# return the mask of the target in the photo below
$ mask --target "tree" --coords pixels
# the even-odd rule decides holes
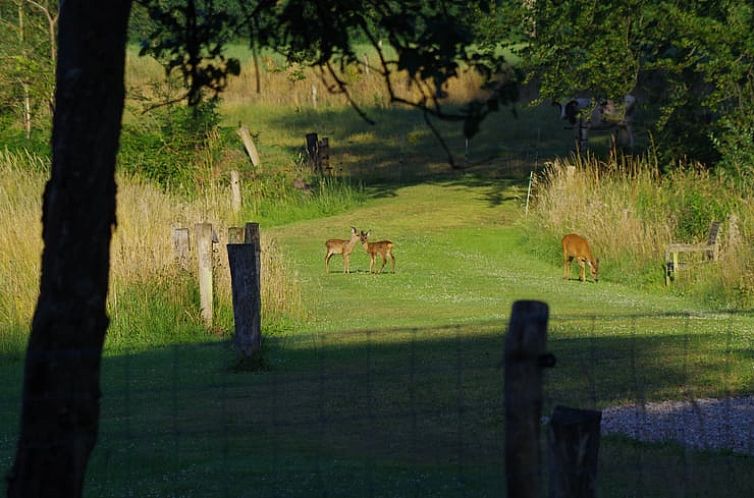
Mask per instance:
[[[33,119],[39,110],[52,105],[52,93],[53,81],[51,76],[55,65],[56,51],[57,8],[48,0],[15,0],[14,4],[0,10],[0,24],[4,29],[0,30],[0,59],[3,69],[0,75],[0,115],[5,108],[6,113],[18,115],[28,139],[31,134]]]
[[[80,497],[88,458],[96,443],[99,413],[101,355],[108,323],[105,306],[108,287],[110,239],[115,223],[115,165],[125,94],[123,78],[130,0],[110,0],[106,5],[92,0],[68,0],[60,4],[51,176],[45,188],[43,211],[43,249],[40,293],[32,324],[25,361],[20,434],[13,467],[8,478],[8,497]],[[153,50],[182,72],[187,85],[187,98],[191,104],[200,102],[206,89],[221,92],[227,73],[236,71],[236,63],[222,55],[223,38],[229,29],[249,34],[258,45],[276,47],[292,57],[301,57],[331,76],[336,91],[348,92],[334,65],[357,61],[350,39],[358,29],[379,49],[383,77],[395,101],[420,107],[425,113],[462,121],[470,134],[485,115],[510,98],[510,86],[501,86],[486,100],[456,112],[446,112],[440,105],[435,88],[457,72],[462,61],[485,74],[490,85],[503,60],[492,52],[479,53],[472,51],[473,32],[459,17],[467,3],[457,0],[437,4],[420,1],[346,1],[321,2],[261,0],[255,4],[239,1],[244,13],[241,24],[232,22],[233,17],[220,8],[228,2],[187,0],[178,8],[165,8],[165,1],[145,0],[153,19],[162,27]],[[423,92],[419,102],[408,102],[392,92],[390,74],[404,68]],[[377,40],[384,32],[398,52],[397,59],[388,59]]]
[[[585,92],[599,98],[620,100],[624,94],[637,91],[654,110],[653,133],[667,162],[684,158],[712,163],[727,156],[730,162],[740,162],[730,156],[754,158],[754,139],[752,135],[754,112],[754,8],[749,0],[611,0],[596,2],[589,0],[558,1],[554,0],[523,1],[533,9],[536,28],[531,34],[524,52],[525,65],[531,76],[540,78],[542,99],[559,98]]]
[[[44,192],[42,270],[38,303],[34,314],[25,363],[20,434],[15,461],[8,479],[8,497],[59,497],[80,496],[88,457],[95,445],[99,416],[99,372],[101,353],[108,321],[105,308],[108,284],[110,238],[115,222],[115,191],[114,169],[125,93],[124,78],[126,31],[130,0],[112,0],[106,8],[94,1],[71,0],[61,3],[58,65],[56,73],[56,108],[53,121],[51,175]]]

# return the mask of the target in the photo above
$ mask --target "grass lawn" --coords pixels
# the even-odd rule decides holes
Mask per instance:
[[[90,465],[87,497],[155,496],[206,497],[271,496],[404,497],[499,496],[504,494],[502,350],[506,318],[515,299],[545,300],[551,309],[550,346],[559,364],[547,374],[545,413],[558,403],[595,408],[617,403],[701,395],[743,394],[752,392],[754,323],[749,316],[706,312],[701,304],[666,292],[661,286],[641,290],[625,285],[615,274],[597,284],[562,280],[559,259],[526,246],[520,224],[526,184],[501,166],[479,167],[452,174],[440,168],[441,155],[423,159],[407,142],[376,151],[371,164],[365,154],[375,146],[354,123],[351,143],[345,138],[352,124],[338,122],[335,113],[327,122],[334,137],[344,138],[343,168],[357,164],[378,174],[364,175],[369,200],[351,212],[269,228],[261,226],[277,240],[303,288],[308,317],[295,331],[274,334],[265,339],[265,369],[253,373],[232,370],[232,349],[223,341],[108,354],[103,364],[104,389],[101,438]],[[601,447],[599,496],[750,496],[754,490],[750,456],[685,450],[673,444],[650,445],[606,437]],[[352,275],[339,273],[340,259],[331,260],[331,274],[324,274],[325,239],[347,238],[351,224],[395,243],[396,273],[368,274],[368,256],[358,247],[351,259]],[[21,365],[3,361],[0,365],[0,467],[8,469],[14,449]],[[262,119],[285,121],[259,140],[262,154],[288,154],[312,123],[268,112]],[[435,168],[431,181],[419,181]]]

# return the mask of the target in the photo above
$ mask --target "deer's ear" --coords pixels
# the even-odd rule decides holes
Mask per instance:
[[[357,227],[351,226],[351,230],[353,234],[354,232],[354,234],[358,232],[359,231],[355,228]]]

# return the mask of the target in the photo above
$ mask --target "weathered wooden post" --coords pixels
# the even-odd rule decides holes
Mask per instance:
[[[200,303],[201,316],[206,326],[211,327],[213,320],[213,250],[212,245],[215,238],[214,231],[212,225],[208,223],[200,223],[195,225],[195,232],[199,271],[199,281]]]
[[[554,356],[545,354],[548,314],[548,307],[546,303],[535,301],[518,301],[513,304],[508,333],[506,337],[504,358],[505,372],[504,402],[505,410],[505,427],[506,437],[505,444],[507,496],[513,498],[538,498],[540,494],[541,463],[539,441],[542,405],[543,401],[542,382],[542,368],[554,365]]]
[[[598,455],[600,437],[601,411],[585,410],[556,406],[549,424],[548,438],[549,454],[549,498],[597,498],[597,477]]]
[[[244,357],[249,358],[253,357],[261,348],[261,301],[258,268],[257,264],[258,257],[254,245],[246,243],[236,244],[230,243],[227,248],[231,278],[233,307],[235,328],[234,343]]]
[[[245,224],[244,241],[247,244],[251,244],[254,248],[255,258],[255,262],[260,281],[261,283],[261,243],[260,238],[259,223],[254,222],[250,222]]]
[[[232,170],[230,173],[231,179],[230,183],[231,187],[231,203],[232,209],[234,213],[238,213],[241,208],[241,194],[239,172],[236,170]]]
[[[321,169],[319,159],[319,144],[318,137],[317,133],[308,133],[306,136],[306,147],[308,159],[308,163],[315,173],[321,174]]]
[[[261,163],[258,152],[256,148],[248,128],[246,125],[241,125],[239,122],[239,128],[237,132],[241,138],[245,148],[248,154],[253,165],[256,167],[260,166]]]
[[[238,227],[228,227],[228,244],[239,244],[244,243],[244,228]]]
[[[188,269],[188,263],[190,251],[189,228],[178,227],[173,229],[173,238],[174,256],[181,269],[186,270]]]

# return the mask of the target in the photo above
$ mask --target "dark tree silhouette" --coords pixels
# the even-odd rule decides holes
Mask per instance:
[[[8,478],[8,497],[76,497],[81,495],[87,461],[96,441],[99,417],[99,383],[101,354],[108,322],[106,311],[111,233],[115,224],[115,165],[124,100],[124,69],[127,25],[131,0],[112,0],[104,4],[93,0],[68,0],[61,3],[59,23],[59,55],[56,72],[56,106],[53,122],[51,175],[44,192],[42,270],[39,297],[32,324],[25,364],[20,434],[15,462]]]

